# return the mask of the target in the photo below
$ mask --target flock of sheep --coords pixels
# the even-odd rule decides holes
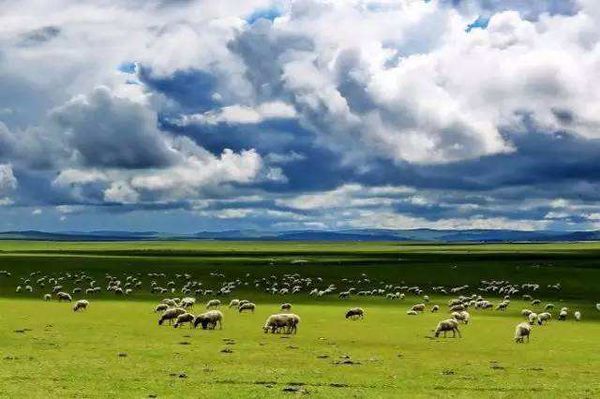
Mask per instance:
[[[185,297],[164,299],[153,310],[160,314],[158,324],[162,326],[166,322],[176,328],[186,324],[193,328],[212,329],[223,327],[223,313],[218,309],[222,305],[220,299],[211,299],[206,304],[206,312],[196,315],[191,313],[198,297],[203,296],[219,297],[232,295],[238,288],[247,291],[251,288],[274,295],[285,296],[295,294],[307,294],[314,297],[337,296],[341,301],[356,296],[379,296],[392,300],[405,300],[408,294],[420,298],[421,302],[410,307],[406,314],[415,317],[428,310],[433,313],[440,312],[440,305],[431,303],[430,298],[420,286],[396,285],[380,280],[371,279],[364,273],[355,279],[341,278],[338,285],[346,287],[341,291],[335,283],[326,284],[322,278],[304,277],[297,273],[251,279],[248,272],[245,277],[228,280],[223,273],[215,272],[210,273],[212,280],[223,279],[219,286],[208,288],[188,273],[175,274],[171,279],[165,273],[129,274],[122,277],[106,274],[102,284],[84,272],[70,272],[54,275],[45,275],[40,272],[34,272],[19,278],[16,293],[46,290],[43,299],[47,301],[55,298],[59,301],[73,302],[73,295],[91,297],[103,291],[119,296],[126,296],[143,291],[158,295],[182,293]],[[524,300],[530,301],[532,308],[542,307],[541,300],[532,297],[540,288],[539,284],[532,283],[516,284],[508,281],[484,280],[475,289],[465,285],[453,287],[436,286],[428,288],[432,294],[452,296],[447,305],[450,317],[439,322],[434,331],[435,338],[451,332],[453,337],[461,337],[460,324],[468,324],[471,318],[469,309],[477,311],[494,310],[501,312],[509,307],[511,299],[519,296]],[[515,327],[514,341],[520,343],[528,341],[534,325],[542,326],[553,318],[554,304],[546,304],[539,313],[525,308],[521,313],[526,320]],[[293,334],[297,332],[300,317],[290,312],[292,307],[291,303],[282,303],[281,312],[268,317],[263,327],[264,332]],[[256,311],[256,305],[248,300],[232,299],[229,304],[230,309],[236,309],[239,313]],[[356,307],[346,310],[345,319],[362,319],[366,315],[362,308]],[[80,299],[72,306],[75,312],[87,309],[89,305],[88,299]],[[566,320],[571,314],[569,309],[564,307],[555,315],[558,320]],[[500,296],[502,300],[495,304],[484,298],[484,295]],[[545,287],[549,290],[558,292],[562,287],[557,283]],[[0,277],[12,278],[11,272],[0,269]],[[576,309],[571,316],[579,322],[583,315]],[[595,306],[600,312],[600,302]],[[72,287],[69,291],[64,287],[68,285]]]

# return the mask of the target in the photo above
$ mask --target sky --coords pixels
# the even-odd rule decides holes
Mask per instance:
[[[115,0],[0,0],[0,230],[64,231],[119,230],[185,233],[207,230],[256,229],[274,231],[304,229],[329,230],[379,228],[600,230],[600,3],[596,0]]]

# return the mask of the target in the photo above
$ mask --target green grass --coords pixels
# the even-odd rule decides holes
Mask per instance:
[[[240,398],[293,397],[297,394],[283,392],[283,388],[296,382],[312,398],[482,397],[503,398],[599,398],[600,394],[600,314],[593,305],[600,300],[600,246],[596,244],[468,245],[400,245],[396,243],[248,243],[216,242],[82,243],[0,242],[0,270],[10,270],[12,277],[0,276],[0,397],[141,398],[156,395],[160,398]],[[210,275],[214,270],[225,273],[228,280],[250,273],[252,278],[295,272],[341,285],[340,280],[367,273],[371,279],[400,284],[430,286],[468,283],[475,287],[480,279],[508,279],[514,282],[538,282],[544,287],[537,296],[558,305],[582,310],[583,322],[552,320],[548,326],[534,328],[531,344],[517,345],[512,340],[515,325],[522,320],[518,311],[531,305],[515,299],[507,312],[472,311],[473,322],[462,328],[463,339],[431,339],[431,331],[439,320],[448,316],[444,305],[441,314],[405,315],[406,309],[421,299],[410,295],[402,302],[369,297],[342,301],[332,296],[318,299],[302,295],[282,297],[268,295],[249,288],[233,295],[253,300],[259,305],[256,314],[239,314],[225,309],[224,330],[208,331],[158,326],[152,308],[163,296],[152,295],[145,289],[121,300],[107,293],[90,299],[90,310],[75,314],[69,305],[39,300],[47,290],[38,289],[32,294],[17,294],[13,291],[22,276],[34,271],[55,275],[82,270],[103,282],[104,273],[123,275],[138,274],[148,284],[147,272],[189,273],[209,287],[217,287],[222,281]],[[302,319],[297,336],[264,335],[260,327],[268,315],[277,311],[282,301],[290,301]],[[349,306],[361,306],[368,312],[364,321],[344,321],[343,313]],[[547,284],[561,282],[563,289],[558,293],[544,288]],[[307,265],[290,264],[291,259],[309,259]],[[355,365],[335,364],[348,355]],[[432,302],[443,304],[450,298],[434,296]],[[235,339],[235,345],[226,345],[225,339]],[[74,284],[68,281],[65,288],[72,289]],[[228,346],[233,353],[220,352]]]

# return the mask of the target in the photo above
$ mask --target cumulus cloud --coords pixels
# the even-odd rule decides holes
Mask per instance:
[[[595,226],[600,175],[596,160],[600,154],[600,51],[600,6],[594,0],[538,1],[280,0],[202,0],[187,2],[110,0],[94,3],[60,0],[59,4],[27,1],[0,3],[0,200],[3,205],[82,207],[76,210],[83,215],[90,206],[131,211],[153,207],[176,207],[234,224],[246,220],[280,226],[451,226],[540,228],[547,226]],[[259,196],[254,203],[224,204],[224,197],[237,198]],[[549,203],[559,196],[567,203]]]

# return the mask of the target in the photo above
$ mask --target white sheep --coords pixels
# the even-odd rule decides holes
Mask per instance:
[[[415,316],[419,314],[419,313],[413,310],[409,310],[405,313],[410,316]]]
[[[414,311],[419,312],[423,312],[425,309],[426,305],[422,303],[421,304],[417,304],[412,306],[411,310]]]
[[[574,313],[574,317],[576,321],[581,321],[581,312],[579,311],[575,311]]]
[[[283,303],[281,306],[281,310],[289,312],[291,310],[292,306],[290,303]]]
[[[232,299],[229,304],[228,307],[230,308],[239,307],[240,303],[240,300],[238,299]]]
[[[263,331],[266,333],[270,331],[274,333],[284,330],[284,332],[288,334],[297,332],[297,327],[300,322],[300,317],[294,314],[288,313],[283,314],[275,314],[268,317],[263,327]]]
[[[531,325],[535,324],[538,320],[538,314],[533,312],[528,316],[528,321],[530,325]]]
[[[443,332],[445,338],[448,331],[452,331],[453,333],[453,338],[455,338],[457,333],[459,337],[462,337],[459,329],[457,320],[453,319],[448,319],[439,322],[435,330],[435,336],[436,338]]]
[[[599,312],[600,310],[600,303],[597,303],[596,306],[596,308]]]
[[[169,307],[170,306],[164,303],[161,303],[155,307],[154,312],[157,313],[166,311]]]
[[[364,313],[365,313],[363,309],[359,307],[348,309],[345,315],[346,320],[347,319],[363,319],[364,317]]]
[[[51,294],[45,294],[43,298],[45,302],[46,301],[50,301],[51,299]]]
[[[207,309],[216,308],[220,307],[221,305],[221,301],[217,299],[212,299],[207,302],[206,307]]]
[[[529,342],[531,330],[532,329],[530,324],[526,322],[522,322],[517,325],[515,331],[514,339],[516,343],[524,343],[524,338],[527,337],[527,342]]]
[[[559,314],[558,319],[558,320],[563,321],[567,319],[568,314],[567,310],[562,309]]]
[[[171,325],[176,318],[180,315],[186,313],[185,309],[176,307],[178,308],[171,308],[165,311],[161,316],[158,322],[159,325],[163,325],[164,321],[168,321],[170,325]]]
[[[223,315],[222,311],[216,310],[210,310],[206,312],[197,316],[194,321],[194,328],[201,324],[203,329],[214,329],[218,325],[220,329],[222,329]]]
[[[66,301],[71,302],[72,300],[72,298],[70,294],[63,292],[58,292],[56,295],[58,299],[59,302]]]
[[[76,312],[80,310],[86,310],[89,304],[90,303],[86,300],[82,299],[83,300],[79,300],[74,304],[73,309],[73,311]]]
[[[537,320],[539,325],[543,325],[545,321],[546,322],[549,321],[552,317],[552,315],[548,312],[544,312],[538,315],[538,320]]]
[[[253,313],[255,312],[256,306],[254,303],[248,302],[239,306],[238,311],[240,313],[241,313],[245,311],[249,311]]]
[[[521,312],[522,316],[525,316],[523,317],[528,318],[530,314],[534,313],[531,310],[527,309],[523,309]]]
[[[470,320],[470,314],[466,311],[463,311],[459,312],[454,312],[451,314],[452,318],[456,320],[465,324],[468,324]]]
[[[438,312],[440,308],[439,305],[433,305],[431,309],[431,312],[434,313]]]
[[[189,313],[184,313],[176,317],[177,318],[175,324],[173,325],[175,329],[176,328],[188,322],[191,329],[195,320],[195,316],[193,314]]]

